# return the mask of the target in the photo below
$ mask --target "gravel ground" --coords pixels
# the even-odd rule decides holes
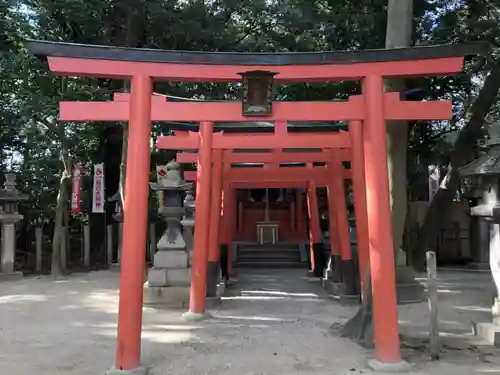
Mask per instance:
[[[205,374],[224,375],[333,374],[338,375],[368,373],[364,365],[371,354],[354,343],[331,334],[329,327],[332,323],[344,322],[357,308],[340,306],[326,298],[317,283],[305,278],[303,270],[243,270],[220,307],[212,312],[213,318],[197,323],[184,323],[181,319],[182,311],[145,308],[142,353],[143,365],[152,366],[152,375],[188,375]],[[116,328],[118,273],[101,271],[54,280],[48,277],[32,278],[0,284],[0,375],[51,375],[66,374],[79,375],[102,374],[111,366],[114,356]],[[440,362],[430,363],[419,350],[405,349],[404,354],[417,365],[415,374],[473,375],[500,374],[495,351],[475,351],[466,347],[447,351]],[[424,303],[400,308],[402,331],[407,334],[420,333],[426,324],[426,307]],[[451,317],[452,328],[466,333],[468,317],[461,320]],[[452,314],[455,308],[450,299],[443,306],[443,315]],[[465,293],[477,298],[478,292]]]

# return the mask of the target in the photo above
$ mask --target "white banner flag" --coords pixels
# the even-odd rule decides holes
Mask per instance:
[[[96,164],[94,166],[93,194],[93,200],[92,213],[104,213],[105,196],[104,189],[104,163]]]

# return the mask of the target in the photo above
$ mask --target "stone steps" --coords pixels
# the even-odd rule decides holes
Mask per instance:
[[[252,261],[236,262],[235,265],[238,268],[267,268],[271,269],[282,268],[303,268],[305,263],[299,262],[295,262],[269,261],[265,260],[263,261]]]
[[[249,259],[267,259],[265,258],[274,259],[283,259],[296,260],[300,260],[300,254],[296,251],[282,251],[270,250],[269,252],[263,251],[250,251],[240,252],[238,255],[238,260]]]
[[[237,259],[235,263],[235,267],[246,268],[295,268],[302,267],[305,265],[301,261],[299,249],[298,245],[294,244],[259,245],[257,244],[242,244],[238,246],[237,255]]]

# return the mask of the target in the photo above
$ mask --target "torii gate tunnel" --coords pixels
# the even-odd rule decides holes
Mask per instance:
[[[232,238],[234,223],[238,223],[236,233],[242,233],[244,219],[243,208],[240,203],[235,216],[232,188],[306,188],[307,194],[309,226],[310,264],[312,274],[322,278],[324,267],[320,267],[324,260],[316,187],[326,187],[328,192],[330,245],[330,251],[336,268],[332,280],[343,281],[347,295],[356,295],[355,266],[350,246],[350,239],[348,223],[348,213],[345,197],[344,179],[353,179],[353,172],[343,166],[343,161],[351,161],[351,150],[344,148],[327,150],[310,150],[295,152],[291,150],[252,150],[252,152],[235,152],[228,150],[215,150],[213,161],[210,231],[213,240],[209,241],[208,274],[209,290],[213,290],[215,282],[212,269],[218,270],[218,231],[223,235],[219,242],[228,245],[229,255],[228,259],[232,259]],[[361,123],[353,121],[349,128],[352,144],[357,174],[354,185],[355,207],[357,219],[357,233],[360,269],[365,270],[368,264],[368,241],[363,151],[361,132]],[[290,229],[299,233],[305,232],[301,195],[290,204]],[[190,152],[179,152],[176,159],[182,163],[196,163],[200,155]],[[196,172],[184,172],[184,178],[189,181],[196,181]],[[252,168],[232,168],[239,163],[254,163]],[[222,223],[220,231],[218,214],[223,196]],[[238,142],[245,143],[250,134],[239,134]],[[173,148],[177,137],[171,137],[167,139]],[[186,135],[185,132],[174,131],[176,135]],[[361,287],[365,282],[363,272],[361,278]],[[286,164],[299,162],[302,166]],[[229,260],[228,269],[232,269],[232,264]],[[313,166],[322,162],[325,166]],[[220,183],[222,173],[224,184]],[[295,210],[295,202],[300,209]],[[164,143],[163,147],[172,147]]]
[[[450,101],[415,102],[400,100],[398,93],[384,93],[383,79],[451,75],[461,71],[465,57],[486,51],[487,46],[480,44],[435,46],[382,50],[304,53],[222,53],[151,50],[33,41],[26,44],[33,54],[47,56],[50,69],[60,75],[131,79],[130,99],[105,102],[60,102],[60,117],[61,121],[129,121],[126,178],[126,199],[124,203],[124,220],[117,344],[115,367],[120,370],[139,369],[142,325],[142,303],[146,241],[151,128],[151,121],[200,122],[198,136],[159,137],[158,148],[198,149],[195,231],[189,311],[194,314],[204,314],[208,250],[205,244],[209,235],[208,226],[210,211],[210,172],[214,150],[241,148],[317,148],[324,149],[353,148],[353,141],[363,145],[363,160],[353,160],[353,174],[361,176],[364,161],[369,262],[372,285],[376,359],[387,364],[401,361],[399,343],[393,248],[388,180],[386,133],[386,120],[446,120],[451,118],[452,109]],[[251,72],[256,70],[274,72],[274,81],[281,84],[301,82],[361,81],[362,93],[345,101],[309,102],[274,102],[272,112],[258,120],[275,123],[275,133],[253,135],[244,141],[231,134],[213,134],[214,122],[248,122],[255,118],[242,115],[242,102],[170,102],[153,96],[153,80],[166,80],[185,82],[241,82],[240,72]],[[293,121],[346,121],[359,127],[354,140],[347,133],[298,135],[286,132],[286,124]]]

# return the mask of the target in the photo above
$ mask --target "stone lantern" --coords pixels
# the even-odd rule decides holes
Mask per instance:
[[[166,175],[158,182],[149,184],[152,190],[162,192],[163,197],[159,210],[160,216],[166,221],[167,227],[157,245],[157,251],[154,257],[153,268],[149,270],[148,278],[143,301],[148,304],[164,304],[184,307],[189,301],[189,295],[191,276],[189,265],[189,256],[181,229],[181,218],[189,212],[183,205],[185,191],[192,190],[193,184],[185,182],[181,177],[180,164],[171,160],[166,167]]]
[[[487,223],[489,230],[489,263],[496,289],[494,301],[492,309],[492,323],[476,323],[475,328],[476,334],[496,345],[500,342],[500,231],[500,187],[499,183],[500,179],[500,123],[490,124],[488,130],[489,136],[489,140],[486,145],[486,152],[480,157],[463,167],[459,171],[461,177],[470,179],[475,186],[481,190],[482,194],[482,203],[470,209],[470,214],[477,217]]]
[[[22,273],[14,271],[15,256],[16,238],[15,224],[23,219],[23,215],[18,213],[18,205],[20,201],[28,200],[28,196],[19,192],[16,187],[16,176],[13,174],[5,174],[6,179],[3,188],[0,192],[0,222],[2,226],[2,240],[0,260],[1,260],[0,279],[8,279],[22,277]]]

